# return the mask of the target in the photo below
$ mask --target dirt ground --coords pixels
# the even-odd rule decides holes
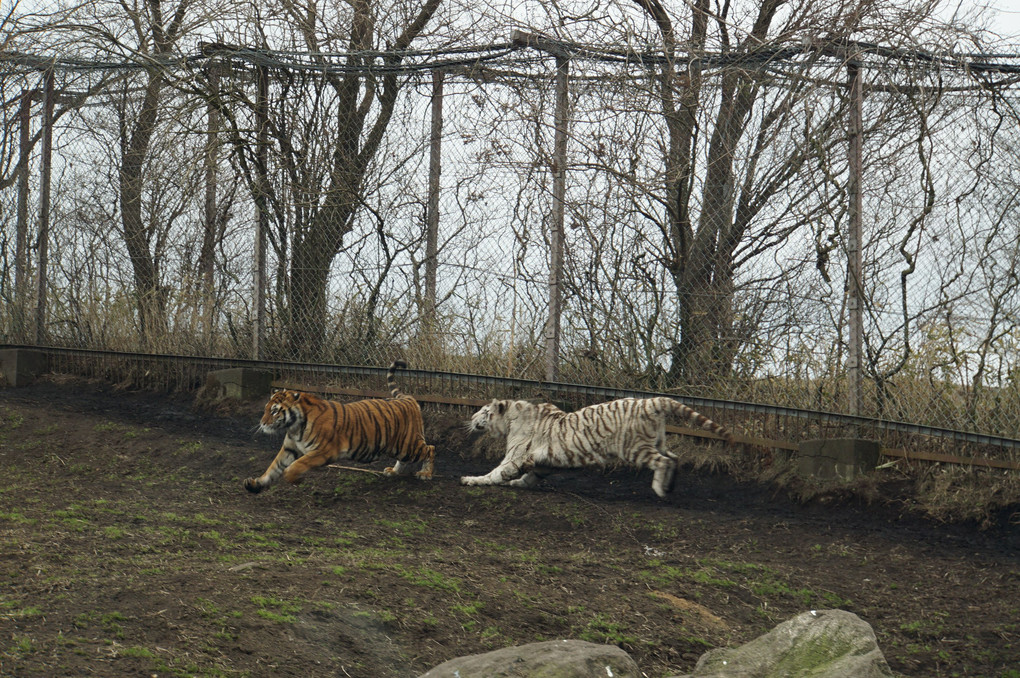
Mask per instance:
[[[371,678],[415,676],[452,657],[541,640],[574,638],[618,644],[653,678],[686,673],[711,646],[742,644],[805,610],[840,607],[870,622],[892,669],[897,675],[1020,678],[1020,532],[1014,512],[999,526],[941,525],[903,514],[892,501],[863,507],[852,503],[799,505],[772,488],[737,483],[724,474],[682,470],[668,500],[656,499],[647,472],[566,472],[553,477],[538,491],[461,487],[456,478],[492,468],[462,434],[468,411],[427,408],[428,435],[438,448],[437,476],[432,482],[381,477],[383,463],[314,470],[300,487],[276,486],[257,496],[243,491],[241,481],[264,470],[280,442],[255,432],[261,402],[228,416],[195,408],[193,398],[121,390],[99,383],[56,377],[0,396],[0,676],[339,676]]]

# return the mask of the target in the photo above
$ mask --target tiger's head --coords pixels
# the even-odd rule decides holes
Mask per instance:
[[[501,400],[495,399],[490,403],[484,406],[473,415],[468,424],[468,430],[470,434],[475,435],[486,433],[495,436],[504,436],[508,434],[511,423],[525,416],[535,409],[535,405],[527,401],[517,400]]]
[[[265,406],[265,410],[260,422],[260,429],[263,433],[272,434],[289,428],[304,421],[305,416],[302,402],[303,394],[293,391],[279,390],[274,392]]]

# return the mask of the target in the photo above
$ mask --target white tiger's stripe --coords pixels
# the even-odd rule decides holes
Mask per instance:
[[[665,446],[665,424],[667,414],[677,415],[732,442],[732,437],[727,429],[674,399],[666,397],[643,398],[625,398],[583,408],[569,414],[550,404],[516,400],[494,400],[472,416],[470,430],[507,437],[507,452],[500,464],[485,476],[465,476],[460,481],[466,485],[506,484],[529,487],[535,485],[542,474],[535,469],[601,466],[623,462],[639,468],[651,468],[654,472],[652,488],[662,498],[671,486],[677,460]]]

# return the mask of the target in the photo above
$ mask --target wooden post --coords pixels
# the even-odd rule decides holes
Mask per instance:
[[[848,157],[849,161],[848,191],[849,195],[848,282],[849,339],[847,371],[849,380],[849,414],[861,415],[862,382],[863,304],[862,251],[862,223],[863,219],[862,182],[863,91],[859,55],[855,53],[848,60],[848,73],[850,104]]]
[[[27,90],[22,93],[19,113],[20,123],[18,184],[15,265],[15,297],[13,313],[13,335],[16,342],[27,342],[27,326],[28,236],[28,201],[30,189],[29,176],[31,145],[31,107],[36,90]]]
[[[254,295],[255,315],[253,331],[253,359],[258,360],[262,358],[262,342],[265,318],[265,305],[264,301],[266,270],[266,244],[268,229],[268,208],[266,204],[268,193],[268,75],[266,66],[258,66],[257,73],[256,127],[257,140],[256,157],[257,186],[256,193],[256,234],[254,272]]]
[[[550,250],[549,313],[546,330],[546,381],[557,381],[560,346],[561,312],[561,291],[565,205],[569,91],[569,60],[565,55],[556,54],[556,101],[554,117],[555,128],[553,169],[553,193],[552,216],[550,226]]]
[[[35,343],[38,345],[43,343],[46,337],[46,296],[48,284],[47,276],[48,256],[48,238],[50,214],[50,199],[54,105],[54,72],[51,68],[45,75],[44,104],[40,190],[41,191],[38,239],[38,260],[37,301],[35,325]]]
[[[426,223],[425,296],[425,321],[429,334],[435,329],[437,296],[437,258],[439,219],[439,204],[441,165],[441,147],[443,123],[443,94],[444,72],[436,69],[433,73],[433,83],[431,104],[430,157]]]

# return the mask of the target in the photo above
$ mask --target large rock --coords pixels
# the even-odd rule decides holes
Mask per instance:
[[[450,660],[423,674],[420,678],[640,678],[642,674],[628,654],[616,646],[602,645],[576,640],[558,640],[506,648],[487,653],[467,656]]]
[[[711,650],[700,658],[692,674],[683,678],[891,678],[892,674],[880,649],[873,631],[868,624],[852,613],[840,610],[820,610],[802,614],[778,626],[767,634],[737,648]]]

